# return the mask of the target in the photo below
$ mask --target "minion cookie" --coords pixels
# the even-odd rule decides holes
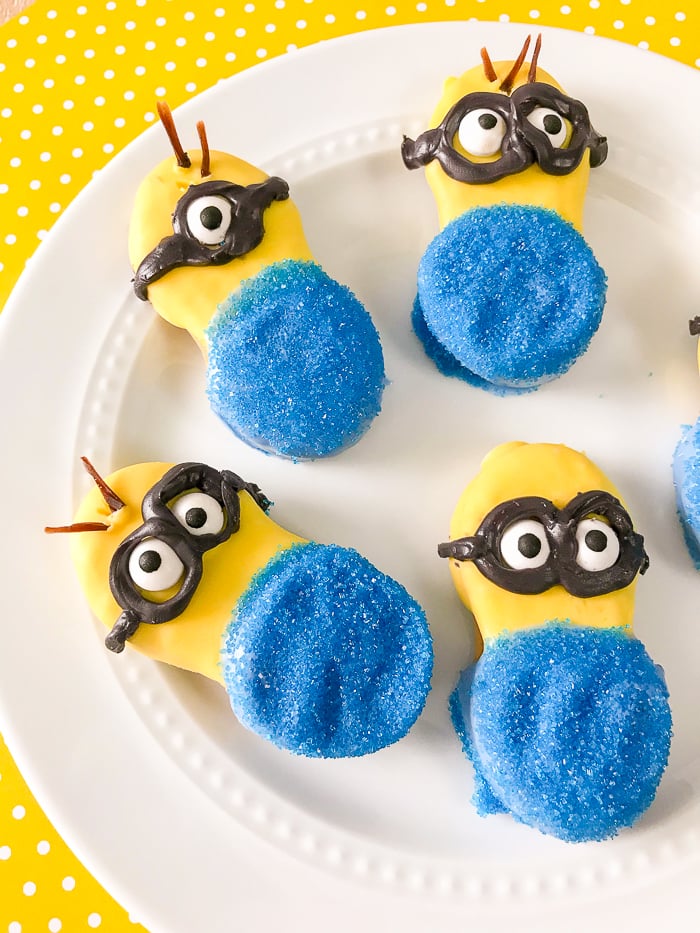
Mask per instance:
[[[700,569],[700,418],[692,425],[684,425],[681,436],[673,454],[673,478],[675,489],[677,510],[687,547],[696,569]],[[700,336],[700,316],[689,321],[690,336]],[[698,365],[700,369],[700,341],[698,341]]]
[[[461,676],[449,703],[453,724],[475,772],[473,803],[479,814],[510,813],[517,821],[569,842],[603,840],[632,825],[652,803],[668,758],[672,727],[667,688],[662,674],[632,631],[636,579],[649,566],[644,544],[614,486],[586,456],[561,445],[514,443],[498,446],[484,460],[480,474],[465,488],[452,517],[450,540],[439,546],[439,554],[450,559],[451,576],[462,600],[472,612],[483,641],[483,653]]]
[[[432,641],[423,610],[401,585],[378,570],[355,550],[310,542],[280,527],[268,515],[271,503],[258,488],[228,470],[219,471],[202,463],[144,463],[124,468],[104,480],[85,462],[96,483],[78,508],[73,524],[46,531],[72,531],[72,557],[91,610],[109,629],[106,646],[121,653],[126,643],[149,657],[205,676],[225,686],[233,711],[243,725],[280,748],[309,757],[335,758],[365,755],[403,738],[420,714],[429,691],[433,660]]]
[[[314,262],[286,182],[226,153],[209,150],[203,124],[197,124],[202,150],[183,152],[170,112],[162,102],[158,108],[175,153],[146,176],[137,193],[129,234],[129,254],[135,273],[133,285],[137,297],[149,301],[165,320],[190,332],[207,360],[207,395],[213,411],[245,442],[264,451],[297,460],[330,456],[357,442],[379,412],[385,380],[383,355],[378,334],[367,311],[349,289],[333,280]]]
[[[414,330],[440,371],[499,394],[528,391],[563,374],[587,348],[600,322],[605,301],[606,277],[582,235],[583,206],[590,168],[601,165],[607,155],[607,141],[593,129],[585,105],[567,95],[552,77],[539,67],[540,37],[529,65],[524,62],[531,41],[528,37],[516,61],[492,63],[485,48],[482,52],[482,65],[446,82],[430,128],[415,140],[404,138],[401,155],[408,169],[425,168],[427,181],[435,197],[441,230],[427,248],[419,266],[417,294],[412,317]]]

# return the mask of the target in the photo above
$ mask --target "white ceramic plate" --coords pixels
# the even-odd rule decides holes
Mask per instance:
[[[49,816],[90,870],[155,933],[241,929],[400,930],[526,929],[653,928],[662,910],[668,929],[693,896],[700,851],[700,779],[698,583],[677,527],[669,465],[681,423],[696,419],[699,398],[694,348],[686,323],[699,309],[700,128],[694,119],[700,79],[695,72],[612,42],[545,29],[541,64],[588,105],[595,127],[610,137],[610,159],[591,175],[586,234],[610,279],[609,299],[602,326],[585,357],[565,377],[529,396],[501,399],[438,375],[408,328],[417,262],[437,226],[433,204],[421,172],[405,172],[399,154],[400,138],[424,129],[446,76],[474,65],[485,42],[494,59],[514,57],[526,33],[525,26],[438,24],[379,31],[326,44],[256,67],[194,100],[175,114],[182,138],[194,146],[196,119],[206,120],[210,141],[288,179],[318,261],[365,300],[381,332],[390,378],[382,414],[359,445],[331,461],[297,465],[269,458],[240,444],[207,409],[202,360],[187,335],[170,328],[131,294],[125,238],[132,195],[142,176],[169,151],[162,129],[152,127],[86,188],[32,259],[0,322],[4,514],[0,722],[12,753]],[[43,524],[67,521],[88,483],[77,462],[84,452],[104,472],[139,460],[203,460],[253,479],[275,500],[276,521],[306,536],[356,547],[405,584],[427,609],[436,644],[435,685],[424,714],[406,740],[365,760],[328,762],[300,760],[269,747],[239,727],[220,688],[131,653],[109,656],[73,576],[66,540],[42,535]],[[638,587],[637,632],[667,674],[675,719],[673,754],[655,804],[637,827],[609,843],[571,847],[502,818],[479,819],[470,806],[472,774],[449,724],[445,698],[471,655],[470,628],[434,546],[445,538],[455,499],[493,444],[516,439],[562,442],[585,450],[619,484],[648,543],[652,567]]]

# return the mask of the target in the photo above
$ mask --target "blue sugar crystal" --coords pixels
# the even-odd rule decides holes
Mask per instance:
[[[281,748],[306,756],[332,758],[363,755],[380,749],[403,737],[421,712],[429,690],[433,658],[432,641],[423,610],[401,585],[382,573],[354,550],[317,544],[299,544],[281,552],[255,577],[241,598],[225,634],[222,656],[222,672],[233,710],[244,726]]]
[[[504,634],[487,642],[482,657],[463,675],[450,701],[453,724],[475,769],[474,804],[481,815],[506,811],[522,822],[568,842],[602,840],[633,824],[652,802],[668,759],[672,726],[667,689],[660,669],[652,662],[640,641],[621,630],[580,627],[563,622],[551,622],[540,628]]]
[[[438,370],[445,376],[457,378],[472,386],[490,391],[494,394],[504,396],[528,393],[534,391],[537,387],[519,387],[497,386],[478,376],[458,361],[455,356],[448,352],[427,327],[418,295],[415,297],[411,319],[414,332],[420,341],[426,354],[433,362]]]
[[[675,450],[673,460],[673,478],[675,487],[677,508],[689,553],[697,569],[700,569],[700,419],[692,426],[684,426],[681,438]]]
[[[378,334],[367,311],[349,289],[334,281],[315,263],[289,260],[273,264],[246,282],[221,305],[207,330],[208,348],[207,394],[212,408],[239,437],[254,447],[292,459],[314,459],[334,454],[358,441],[380,410],[385,379],[383,356]]]
[[[438,344],[462,366],[494,387],[533,388],[564,373],[587,348],[599,325],[605,301],[606,277],[582,235],[570,224],[553,211],[537,207],[505,204],[493,207],[473,208],[448,224],[429,244],[418,269],[418,298],[427,329]]]

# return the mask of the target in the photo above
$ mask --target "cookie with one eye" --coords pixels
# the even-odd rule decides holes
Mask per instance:
[[[668,759],[672,722],[664,675],[632,632],[636,580],[649,566],[645,545],[614,485],[585,455],[560,445],[511,443],[496,448],[485,458],[480,472],[465,489],[453,514],[449,540],[439,544],[439,555],[449,559],[453,581],[463,602],[472,611],[483,648],[474,663],[463,672],[449,703],[453,724],[475,772],[473,802],[479,814],[509,813],[514,819],[569,842],[602,840],[635,823],[652,803]]]
[[[205,676],[224,686],[235,715],[244,726],[280,748],[309,757],[339,758],[369,754],[404,737],[422,711],[430,686],[433,659],[432,640],[424,612],[403,586],[376,568],[355,550],[309,541],[279,526],[268,514],[272,504],[259,488],[231,471],[196,462],[176,464],[146,463],[129,466],[104,479],[85,461],[96,485],[81,502],[72,524],[46,530],[72,532],[72,554],[79,579],[93,613],[107,626],[106,647],[113,651],[136,650],[152,658]]]
[[[367,310],[348,288],[335,281],[314,261],[286,181],[263,171],[229,154],[209,150],[203,124],[198,124],[201,149],[184,152],[169,110],[161,102],[159,112],[175,153],[152,170],[137,190],[129,232],[129,253],[134,271],[133,288],[139,299],[148,300],[165,320],[188,331],[203,352],[207,366],[206,392],[212,409],[241,440],[266,452],[296,460],[320,458],[335,454],[358,441],[380,411],[385,379],[383,354],[379,336]]]
[[[403,138],[402,160],[409,169],[423,168],[436,201],[441,231],[429,244],[419,264],[412,324],[426,351],[442,372],[499,394],[528,391],[563,374],[587,348],[600,323],[605,301],[606,277],[582,234],[584,199],[590,171],[605,162],[608,141],[594,130],[585,104],[567,94],[538,64],[541,43],[539,37],[530,63],[525,62],[529,37],[515,61],[492,62],[486,50],[482,50],[482,64],[457,78],[448,78],[429,128],[415,139]]]

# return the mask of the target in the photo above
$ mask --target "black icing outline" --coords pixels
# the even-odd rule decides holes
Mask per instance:
[[[606,594],[627,587],[638,573],[646,573],[649,563],[642,535],[634,531],[630,515],[617,498],[605,491],[593,490],[577,494],[564,508],[559,509],[549,500],[539,497],[526,497],[504,501],[491,510],[482,521],[475,534],[440,544],[437,549],[440,556],[460,561],[472,561],[484,576],[501,588],[520,595],[537,595],[559,584],[573,596],[585,598]],[[500,543],[503,534],[515,521],[532,518],[543,525],[551,549],[547,561],[539,567],[517,570],[507,565],[501,556]],[[577,563],[576,529],[579,522],[592,514],[606,520],[617,536],[621,551],[613,566],[600,571],[588,571]]]
[[[404,137],[401,148],[402,158],[407,168],[416,169],[437,160],[447,175],[455,180],[469,184],[488,184],[518,173],[536,162],[546,174],[559,175],[571,174],[580,163],[586,150],[590,150],[590,165],[595,168],[605,161],[608,152],[607,139],[597,133],[591,125],[587,109],[583,103],[564,94],[553,86],[542,82],[531,82],[517,88],[510,96],[493,92],[473,92],[464,96],[453,105],[438,126],[419,135],[416,140]],[[501,157],[492,161],[472,161],[456,149],[453,143],[461,121],[468,112],[485,107],[501,115],[507,125],[501,149]],[[547,134],[530,123],[527,117],[538,105],[553,109],[572,125],[572,134],[566,148],[554,148]]]

